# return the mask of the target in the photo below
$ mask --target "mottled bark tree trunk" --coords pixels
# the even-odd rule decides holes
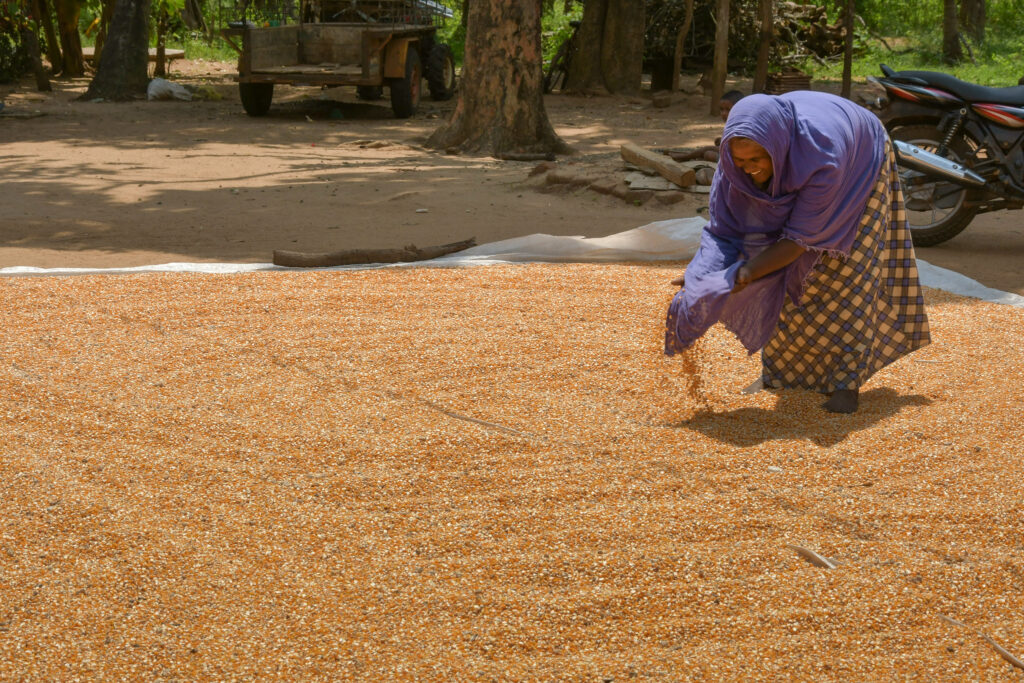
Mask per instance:
[[[570,67],[566,89],[585,92],[602,91],[617,92],[636,92],[641,88],[645,15],[644,4],[635,0],[586,0],[580,31],[580,48]]]
[[[962,60],[963,54],[959,39],[959,30],[957,12],[957,4],[956,0],[944,0],[943,29],[943,60],[948,64],[955,64]]]
[[[106,44],[100,59],[97,72],[85,94],[80,99],[103,98],[113,100],[129,100],[145,94],[148,83],[148,22],[151,0],[117,0]]]
[[[711,77],[711,96],[709,114],[714,115],[719,115],[719,103],[724,93],[725,80],[727,75],[728,54],[729,0],[718,0],[715,17],[716,25],[714,59]]]
[[[84,62],[78,25],[81,6],[81,0],[56,0],[55,7],[57,16],[62,55],[61,71],[63,76],[71,77],[84,75]]]
[[[426,145],[435,148],[457,148],[463,151],[488,154],[498,157],[508,154],[534,154],[567,153],[570,149],[555,133],[548,119],[543,98],[543,63],[541,45],[541,0],[473,0],[469,5],[465,56],[458,101],[451,120],[432,134]]]

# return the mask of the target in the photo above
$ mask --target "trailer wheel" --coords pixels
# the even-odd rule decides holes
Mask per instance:
[[[390,93],[393,112],[397,118],[408,118],[414,115],[418,108],[421,92],[422,68],[421,63],[417,49],[410,45],[407,50],[405,66],[405,78],[390,79]]]
[[[454,94],[456,85],[455,62],[451,49],[447,44],[435,43],[429,49],[425,73],[432,99],[438,101],[451,99]]]
[[[256,117],[265,115],[269,110],[273,97],[274,83],[239,83],[239,91],[240,97],[243,107],[248,115]]]

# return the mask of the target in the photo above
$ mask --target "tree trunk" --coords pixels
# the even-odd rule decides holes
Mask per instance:
[[[710,115],[719,115],[719,103],[724,93],[725,80],[727,75],[729,15],[729,0],[718,0],[715,17],[716,25],[714,59],[711,80],[711,98],[709,111]]]
[[[605,86],[611,93],[635,93],[641,90],[643,71],[643,55],[645,24],[645,3],[632,0],[610,0],[605,18],[605,28],[601,45],[601,60]]]
[[[145,94],[148,83],[148,20],[150,12],[151,0],[117,0],[106,45],[101,56],[97,72],[85,94],[79,99],[88,100],[102,97],[111,100],[128,100]]]
[[[581,92],[637,92],[641,88],[645,20],[644,15],[644,4],[635,0],[587,0],[584,5],[584,12],[579,34],[580,46],[570,66],[566,89]]]
[[[48,77],[43,67],[38,37],[34,30],[27,26],[21,29],[21,40],[28,53],[35,79],[38,91],[53,91]]]
[[[948,64],[954,64],[962,60],[963,54],[959,39],[959,31],[957,13],[957,5],[956,0],[944,0],[943,5],[944,9],[943,18],[943,61]]]
[[[84,76],[84,62],[78,25],[81,7],[81,0],[56,0],[55,4],[62,51],[62,62],[61,67],[62,75],[68,77]]]
[[[168,17],[165,5],[161,6],[158,15],[156,25],[157,34],[156,47],[156,55],[154,71],[154,76],[162,77],[166,77],[166,30],[168,22]]]
[[[844,63],[842,79],[841,95],[850,100],[852,92],[852,70],[854,27],[855,9],[855,0],[846,0],[844,12],[843,23],[845,32],[843,53],[844,55]]]
[[[32,5],[34,14],[37,18],[42,29],[46,40],[46,55],[47,59],[50,63],[52,73],[59,73],[63,62],[58,40],[54,28],[50,7],[46,0],[33,0]]]
[[[959,22],[963,29],[974,42],[977,45],[981,45],[984,41],[987,19],[986,4],[985,0],[961,0],[959,18]]]
[[[460,82],[459,98],[450,121],[433,133],[427,143],[429,147],[446,149],[454,147],[463,151],[488,154],[499,157],[507,153],[567,153],[570,149],[555,133],[549,122],[543,100],[543,62],[541,44],[541,0],[526,0],[510,3],[505,0],[474,0],[469,7],[463,76]]]
[[[107,37],[115,3],[115,0],[103,0],[102,4],[101,17],[94,48],[94,65],[98,64],[102,54],[102,50]]]
[[[756,65],[752,89],[752,93],[763,93],[767,88],[767,79],[769,64],[771,43],[774,35],[773,22],[773,11],[772,0],[759,0],[759,14],[761,21],[759,36],[759,45]]]
[[[601,70],[601,45],[603,37],[604,23],[608,0],[587,0],[584,5],[584,9],[579,30],[579,44],[575,57],[571,62],[566,84],[563,90],[569,89],[580,92],[606,91]]]
[[[680,87],[681,68],[683,59],[683,51],[686,36],[689,32],[692,24],[694,9],[694,0],[686,0],[684,20],[677,34],[673,58],[673,71],[671,88],[673,92],[678,91]]]

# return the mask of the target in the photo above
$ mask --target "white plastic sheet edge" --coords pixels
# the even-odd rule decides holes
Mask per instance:
[[[538,262],[560,262],[687,261],[696,253],[705,220],[701,216],[655,222],[630,230],[604,237],[560,236],[539,233],[481,245],[453,254],[428,261],[394,264],[374,264],[325,268],[316,270],[360,270],[399,267],[449,267]],[[162,264],[122,268],[55,268],[51,269],[21,266],[0,268],[0,276],[44,276],[165,272],[185,272],[220,274],[271,271],[308,270],[282,267],[267,263],[166,263]],[[954,271],[938,267],[919,259],[917,263],[922,285],[986,301],[1024,308],[1024,296],[987,287],[974,280]]]

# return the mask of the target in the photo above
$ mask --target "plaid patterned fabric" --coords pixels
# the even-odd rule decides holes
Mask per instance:
[[[930,333],[893,150],[887,142],[887,156],[865,208],[858,235],[849,257],[843,260],[825,254],[809,275],[808,284],[800,306],[787,298],[775,334],[762,351],[764,387],[774,388],[803,388],[824,392],[859,389],[876,371],[930,342]]]

